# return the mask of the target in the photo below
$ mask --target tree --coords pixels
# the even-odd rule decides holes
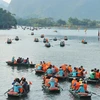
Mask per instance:
[[[66,25],[66,22],[64,20],[60,19],[57,21],[57,23],[59,26],[64,25]]]
[[[7,11],[2,9],[1,7],[0,10],[0,29],[5,29],[13,27],[12,26],[16,27],[17,23],[17,22],[15,18],[11,13]]]

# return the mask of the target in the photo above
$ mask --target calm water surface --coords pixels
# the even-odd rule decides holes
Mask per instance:
[[[68,90],[69,88],[70,82],[66,81],[61,83],[60,84],[63,89],[60,94],[48,94],[43,92],[42,89],[41,84],[42,86],[42,77],[40,76],[35,75],[34,69],[29,68],[20,68],[7,66],[7,64],[5,63],[7,60],[11,60],[12,56],[15,56],[16,60],[18,57],[22,57],[26,58],[29,57],[30,61],[37,64],[38,63],[41,61],[49,61],[53,64],[59,67],[61,64],[65,63],[70,64],[74,67],[83,65],[86,70],[89,71],[93,68],[95,68],[95,67],[100,69],[100,43],[98,40],[97,34],[98,30],[87,30],[86,35],[84,31],[85,30],[73,30],[61,29],[57,29],[56,28],[57,32],[54,32],[55,29],[47,29],[35,30],[34,33],[36,35],[31,35],[31,32],[33,31],[27,30],[22,30],[20,27],[19,29],[5,30],[0,30],[0,77],[0,100],[77,100],[70,94]],[[16,99],[8,98],[6,94],[5,96],[4,94],[9,88],[11,88],[11,84],[14,78],[18,77],[21,78],[22,76],[26,77],[27,81],[32,81],[31,90],[27,97],[23,98]],[[92,91],[98,94],[100,94],[100,84],[98,85],[90,85],[88,86],[88,90]],[[43,39],[39,37],[41,36],[39,35],[44,34],[46,38],[50,39],[50,42],[52,46],[49,48],[47,48],[44,46]],[[68,36],[69,41],[65,41],[66,43],[65,47],[60,47],[59,44],[62,39],[63,41],[63,37],[66,36]],[[92,100],[100,100],[100,97],[96,95],[92,95]],[[84,37],[87,41],[89,43],[85,45],[81,43],[81,41]],[[12,40],[12,44],[7,44],[6,42],[7,38],[11,38]],[[37,37],[38,37],[40,41],[41,42],[36,43],[34,42],[34,38]],[[18,41],[16,41],[14,40],[15,36],[19,36],[20,40]],[[51,40],[55,37],[56,37],[60,40],[56,41]]]

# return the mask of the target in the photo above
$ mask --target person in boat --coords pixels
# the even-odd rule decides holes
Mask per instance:
[[[51,68],[52,67],[48,67],[46,72],[47,76],[49,74],[53,74],[53,72]]]
[[[25,93],[27,93],[29,90],[29,86],[27,80],[26,82],[26,78],[22,77],[21,80],[21,82],[20,82],[23,88]]]
[[[20,93],[20,88],[22,88],[22,86],[17,82],[16,82],[13,87],[14,92]]]
[[[19,78],[15,78],[13,82],[12,83],[13,86],[16,82],[20,83],[21,80]]]
[[[86,72],[84,68],[82,72],[84,78],[86,78],[87,72],[87,70]]]
[[[85,90],[83,84],[80,84],[80,86],[78,90],[75,92],[81,93],[85,93]]]
[[[94,68],[94,72],[98,71],[97,70],[97,68]]]
[[[40,64],[37,64],[36,67],[37,70],[42,70],[43,69],[42,66],[42,61],[40,61]]]
[[[50,88],[54,88],[56,83],[53,77],[51,77],[49,82],[50,86]]]
[[[78,77],[82,77],[82,71],[80,67],[78,70],[78,74],[77,75]]]
[[[18,56],[17,63],[21,63],[21,58],[19,57]]]
[[[95,79],[98,80],[100,79],[100,75],[99,68],[95,73]]]
[[[68,70],[67,69],[67,66],[69,65],[66,64],[64,64],[60,66],[63,70],[64,71]]]
[[[72,66],[70,64],[67,69],[69,74],[70,73],[72,72]]]
[[[57,74],[62,77],[64,76],[64,72],[60,66],[58,73]]]
[[[26,64],[30,64],[29,59],[27,56],[26,63]]]
[[[37,68],[37,70],[42,70],[42,65],[39,65]]]
[[[75,89],[76,90],[78,90],[80,86],[80,83],[78,79],[77,78],[77,82],[74,83]]]
[[[50,87],[49,80],[50,82],[50,77],[49,79],[46,75],[43,83],[44,84],[46,85],[44,86]]]
[[[12,63],[14,63],[15,59],[14,55],[12,58]]]
[[[46,65],[45,61],[43,61],[42,66],[44,72],[46,72],[47,68],[46,70]]]
[[[84,83],[83,82],[82,78],[80,78],[79,81],[80,84]]]
[[[85,41],[83,38],[81,42],[84,43]]]
[[[78,73],[76,70],[76,68],[74,66],[74,71],[70,73],[73,77],[76,77]]]
[[[93,69],[92,69],[90,73],[90,79],[95,79],[95,73]]]
[[[83,84],[85,91],[87,91],[87,87],[88,87],[87,83],[84,81],[83,80]]]
[[[75,89],[75,83],[77,82],[76,78],[73,78],[72,82],[71,83],[71,88],[74,89]]]
[[[56,72],[55,66],[53,65],[51,69],[52,69],[52,73],[55,74]]]

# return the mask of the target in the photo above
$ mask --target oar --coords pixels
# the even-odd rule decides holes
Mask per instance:
[[[96,93],[92,92],[91,93],[96,95],[100,97],[100,95]]]
[[[7,90],[4,94],[4,95],[9,91],[13,88],[11,88]]]

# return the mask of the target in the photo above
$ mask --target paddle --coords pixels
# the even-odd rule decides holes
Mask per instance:
[[[11,88],[7,90],[4,94],[4,95],[9,91],[13,88]]]
[[[91,93],[96,95],[100,97],[100,95],[97,94],[93,92],[91,92]]]

